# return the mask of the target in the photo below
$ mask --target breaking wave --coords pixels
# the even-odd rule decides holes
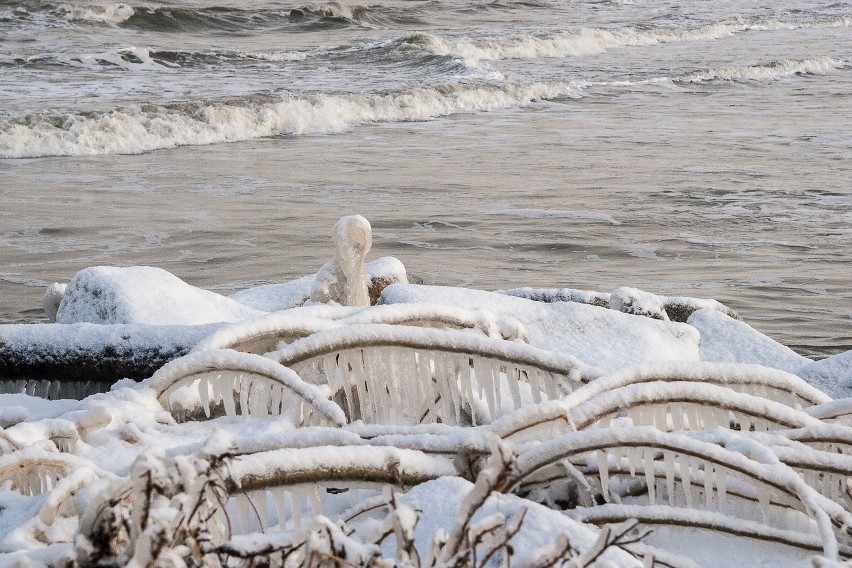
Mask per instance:
[[[257,97],[226,102],[204,102],[175,105],[149,105],[121,108],[103,113],[52,115],[33,114],[23,118],[0,122],[0,156],[7,158],[124,153],[131,154],[186,145],[201,145],[283,135],[323,134],[341,132],[361,123],[415,121],[426,120],[459,112],[494,110],[526,105],[536,101],[580,96],[581,85],[568,82],[555,83],[509,84],[500,86],[459,84],[432,88],[419,88],[383,95],[322,95],[293,97],[282,100],[270,100]]]
[[[13,11],[3,12],[11,18],[27,18],[38,14],[66,22],[119,25],[126,28],[164,32],[213,30],[222,31],[252,31],[265,28],[286,28],[312,30],[354,25],[365,26],[376,26],[391,23],[417,23],[416,10],[399,10],[387,7],[354,5],[332,2],[318,3],[291,8],[269,8],[255,9],[227,6],[186,7],[178,3],[166,6],[134,5],[123,3],[110,3],[83,5],[67,3],[27,2],[13,7]]]
[[[777,21],[749,21],[740,19],[710,24],[694,28],[661,28],[648,30],[631,27],[611,29],[595,28],[583,28],[540,35],[515,35],[506,37],[475,39],[448,39],[422,32],[413,33],[402,40],[400,47],[422,49],[436,55],[456,57],[470,61],[511,59],[560,58],[595,54],[618,48],[656,45],[675,42],[705,41],[719,39],[748,31],[771,30],[790,30],[810,28],[852,27],[852,15],[834,19],[800,23]]]
[[[812,59],[800,60],[783,60],[768,65],[748,66],[736,66],[724,67],[696,73],[676,78],[675,81],[685,83],[698,83],[712,81],[768,81],[796,75],[811,75],[824,74],[845,66],[845,62],[825,57]]]

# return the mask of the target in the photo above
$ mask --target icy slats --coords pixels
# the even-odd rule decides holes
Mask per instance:
[[[705,505],[707,509],[711,509],[714,495],[715,467],[707,463],[704,467],[704,489]]]
[[[656,479],[655,468],[655,451],[651,448],[644,448],[639,451],[642,451],[642,461],[644,468],[644,473],[649,497],[649,501],[652,506],[656,503],[656,487],[655,483]]]
[[[725,468],[716,466],[716,480],[718,508],[720,513],[724,513],[725,504],[726,502],[727,480],[727,471]]]
[[[462,365],[459,370],[459,376],[460,390],[471,408],[471,415],[472,425],[476,427],[476,414],[473,403],[474,399],[473,389],[471,379],[471,374],[474,367],[474,362],[473,358],[464,357],[467,359],[467,364]]]
[[[669,504],[674,504],[674,494],[675,472],[675,461],[673,452],[669,451],[663,451],[663,456],[666,479],[667,497]]]
[[[211,414],[210,407],[210,385],[206,374],[202,374],[198,381],[198,392],[206,418],[209,418]]]
[[[522,403],[521,401],[519,385],[521,370],[513,365],[506,365],[506,375],[515,410],[516,409],[520,408]]]
[[[609,486],[609,473],[607,452],[600,450],[596,450],[596,456],[601,486],[601,490],[604,498],[608,503],[610,501]]]

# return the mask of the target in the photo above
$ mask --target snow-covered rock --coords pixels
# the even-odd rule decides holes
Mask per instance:
[[[540,348],[572,355],[601,371],[608,372],[645,362],[678,360],[699,361],[699,334],[689,325],[637,317],[610,309],[571,302],[543,303],[486,291],[447,287],[393,284],[384,290],[379,302],[388,304],[419,302],[460,306],[471,309],[484,309],[501,316],[511,316],[519,320],[529,334],[530,344]]]
[[[817,361],[807,363],[794,372],[796,374],[835,398],[841,398],[852,397],[852,350]]]
[[[231,322],[259,316],[262,312],[215,293],[194,287],[165,270],[154,267],[141,266],[121,268],[100,266],[83,269],[74,276],[68,285],[57,313],[57,322],[65,324],[76,323],[161,325],[198,325],[220,322]]]
[[[793,373],[806,364],[812,361],[796,353],[791,349],[761,333],[745,323],[734,319],[718,311],[711,309],[702,309],[693,313],[686,322],[699,330],[701,338],[700,351],[702,361],[726,363],[752,363],[780,369]]]
[[[669,319],[665,309],[665,298],[635,288],[625,287],[621,287],[612,291],[610,297],[609,308],[630,314],[644,316],[659,320],[668,321]]]

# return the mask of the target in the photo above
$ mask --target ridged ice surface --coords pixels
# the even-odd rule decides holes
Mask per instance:
[[[0,4],[0,101],[0,322],[39,320],[43,287],[56,280],[66,281],[82,267],[103,264],[160,266],[193,284],[226,292],[314,273],[331,255],[326,228],[342,215],[363,212],[374,226],[374,255],[394,255],[428,282],[484,288],[563,287],[606,292],[625,285],[661,294],[718,298],[757,328],[808,357],[850,350],[850,165],[850,4],[804,0],[760,6],[735,2],[497,2],[383,0],[371,3],[190,2],[11,2]]]

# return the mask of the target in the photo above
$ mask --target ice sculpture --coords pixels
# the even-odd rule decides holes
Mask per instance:
[[[335,246],[335,254],[334,259],[321,267],[309,297],[313,302],[322,303],[334,302],[345,306],[370,306],[365,274],[364,259],[372,244],[371,229],[370,223],[362,215],[353,215],[342,218],[335,224],[332,235]]]
[[[43,303],[43,307],[48,319],[51,323],[56,322],[56,317],[63,297],[67,287],[67,284],[53,283],[46,290],[42,300]]]

